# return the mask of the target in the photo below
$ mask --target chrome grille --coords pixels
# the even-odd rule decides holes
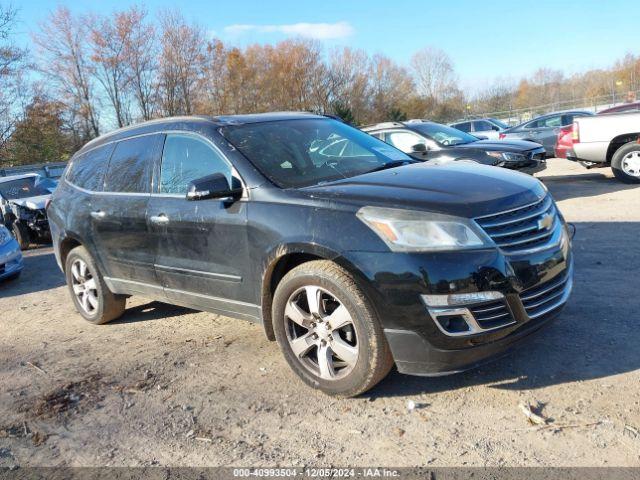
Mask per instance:
[[[482,304],[475,306],[469,307],[470,312],[472,313],[475,319],[482,329],[488,330],[505,326],[515,322],[509,309],[504,300],[498,300],[491,302]]]
[[[557,212],[550,195],[537,202],[520,208],[476,218],[478,224],[496,244],[500,248],[507,253],[514,253],[538,247],[544,246],[559,226],[560,222]]]
[[[551,280],[526,290],[520,294],[520,298],[529,318],[534,319],[551,312],[564,304],[569,296],[572,286],[572,273],[571,269],[567,269],[564,273]]]

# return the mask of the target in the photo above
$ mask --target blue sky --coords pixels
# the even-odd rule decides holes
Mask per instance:
[[[180,2],[164,0],[147,0],[142,2],[152,14],[163,8],[179,8],[188,19],[198,22],[225,42],[241,46],[251,43],[272,43],[288,37],[301,35],[316,38],[328,47],[347,45],[363,49],[370,53],[382,53],[402,64],[407,64],[412,54],[421,47],[429,45],[441,48],[451,56],[463,86],[472,90],[480,88],[496,77],[517,79],[541,66],[562,69],[569,73],[600,67],[607,67],[627,52],[640,53],[640,30],[637,25],[640,14],[640,2],[632,0],[563,0],[513,1],[509,2],[485,1],[351,0],[224,0],[188,0]],[[127,6],[132,2],[108,0],[95,1],[77,0],[50,1],[42,0],[14,0],[13,5],[19,8],[21,21],[18,41],[29,45],[29,33],[60,3],[77,12],[93,11],[107,13]]]

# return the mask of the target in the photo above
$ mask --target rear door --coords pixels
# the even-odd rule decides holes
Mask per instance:
[[[256,315],[256,306],[239,301],[251,286],[247,284],[250,264],[247,237],[247,202],[243,199],[233,202],[222,199],[213,199],[190,201],[186,199],[187,187],[191,181],[216,173],[222,173],[231,181],[239,181],[237,174],[222,153],[207,139],[199,135],[186,133],[167,133],[164,145],[158,186],[149,203],[148,216],[149,228],[156,239],[157,249],[155,260],[155,270],[168,299],[174,303],[225,313],[244,315]]]
[[[147,227],[146,213],[151,191],[154,163],[160,152],[163,136],[159,134],[149,134],[119,141],[114,148],[105,177],[103,192],[94,196],[91,207],[91,214],[96,248],[100,253],[106,276],[110,278],[125,290],[156,296],[163,293],[156,278],[154,266],[155,246]]]
[[[537,142],[542,144],[546,151],[547,155],[552,156],[557,142],[558,134],[562,125],[562,115],[553,115],[540,121],[539,134],[536,140]]]

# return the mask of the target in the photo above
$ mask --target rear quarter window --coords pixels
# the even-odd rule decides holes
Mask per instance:
[[[122,140],[116,143],[109,165],[105,180],[104,190],[108,192],[131,193],[150,193],[154,162],[162,136],[158,134],[153,134]]]
[[[113,144],[101,146],[89,151],[74,158],[66,175],[66,180],[78,187],[93,191],[102,191],[104,181],[104,177],[109,164],[109,159],[113,150]]]

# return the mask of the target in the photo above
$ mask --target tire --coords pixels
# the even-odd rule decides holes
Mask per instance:
[[[627,143],[618,149],[614,154],[611,160],[611,168],[614,175],[617,179],[625,183],[632,184],[640,183],[640,145],[637,141],[633,141]]]
[[[70,251],[65,262],[65,276],[70,293],[76,309],[84,319],[93,324],[104,324],[121,316],[125,310],[126,296],[113,294],[108,288],[91,256],[83,246],[78,246]]]
[[[25,225],[17,220],[13,222],[12,229],[12,233],[14,237],[18,243],[21,250],[25,250],[28,249],[31,243],[31,236],[29,230]]]
[[[374,310],[352,276],[333,262],[320,260],[305,263],[289,271],[277,286],[273,301],[272,314],[275,336],[290,367],[307,384],[328,394],[340,397],[354,397],[370,389],[385,377],[393,366],[393,359],[385,337]],[[309,308],[308,298],[316,298],[319,309]],[[329,360],[321,362],[321,357]]]

